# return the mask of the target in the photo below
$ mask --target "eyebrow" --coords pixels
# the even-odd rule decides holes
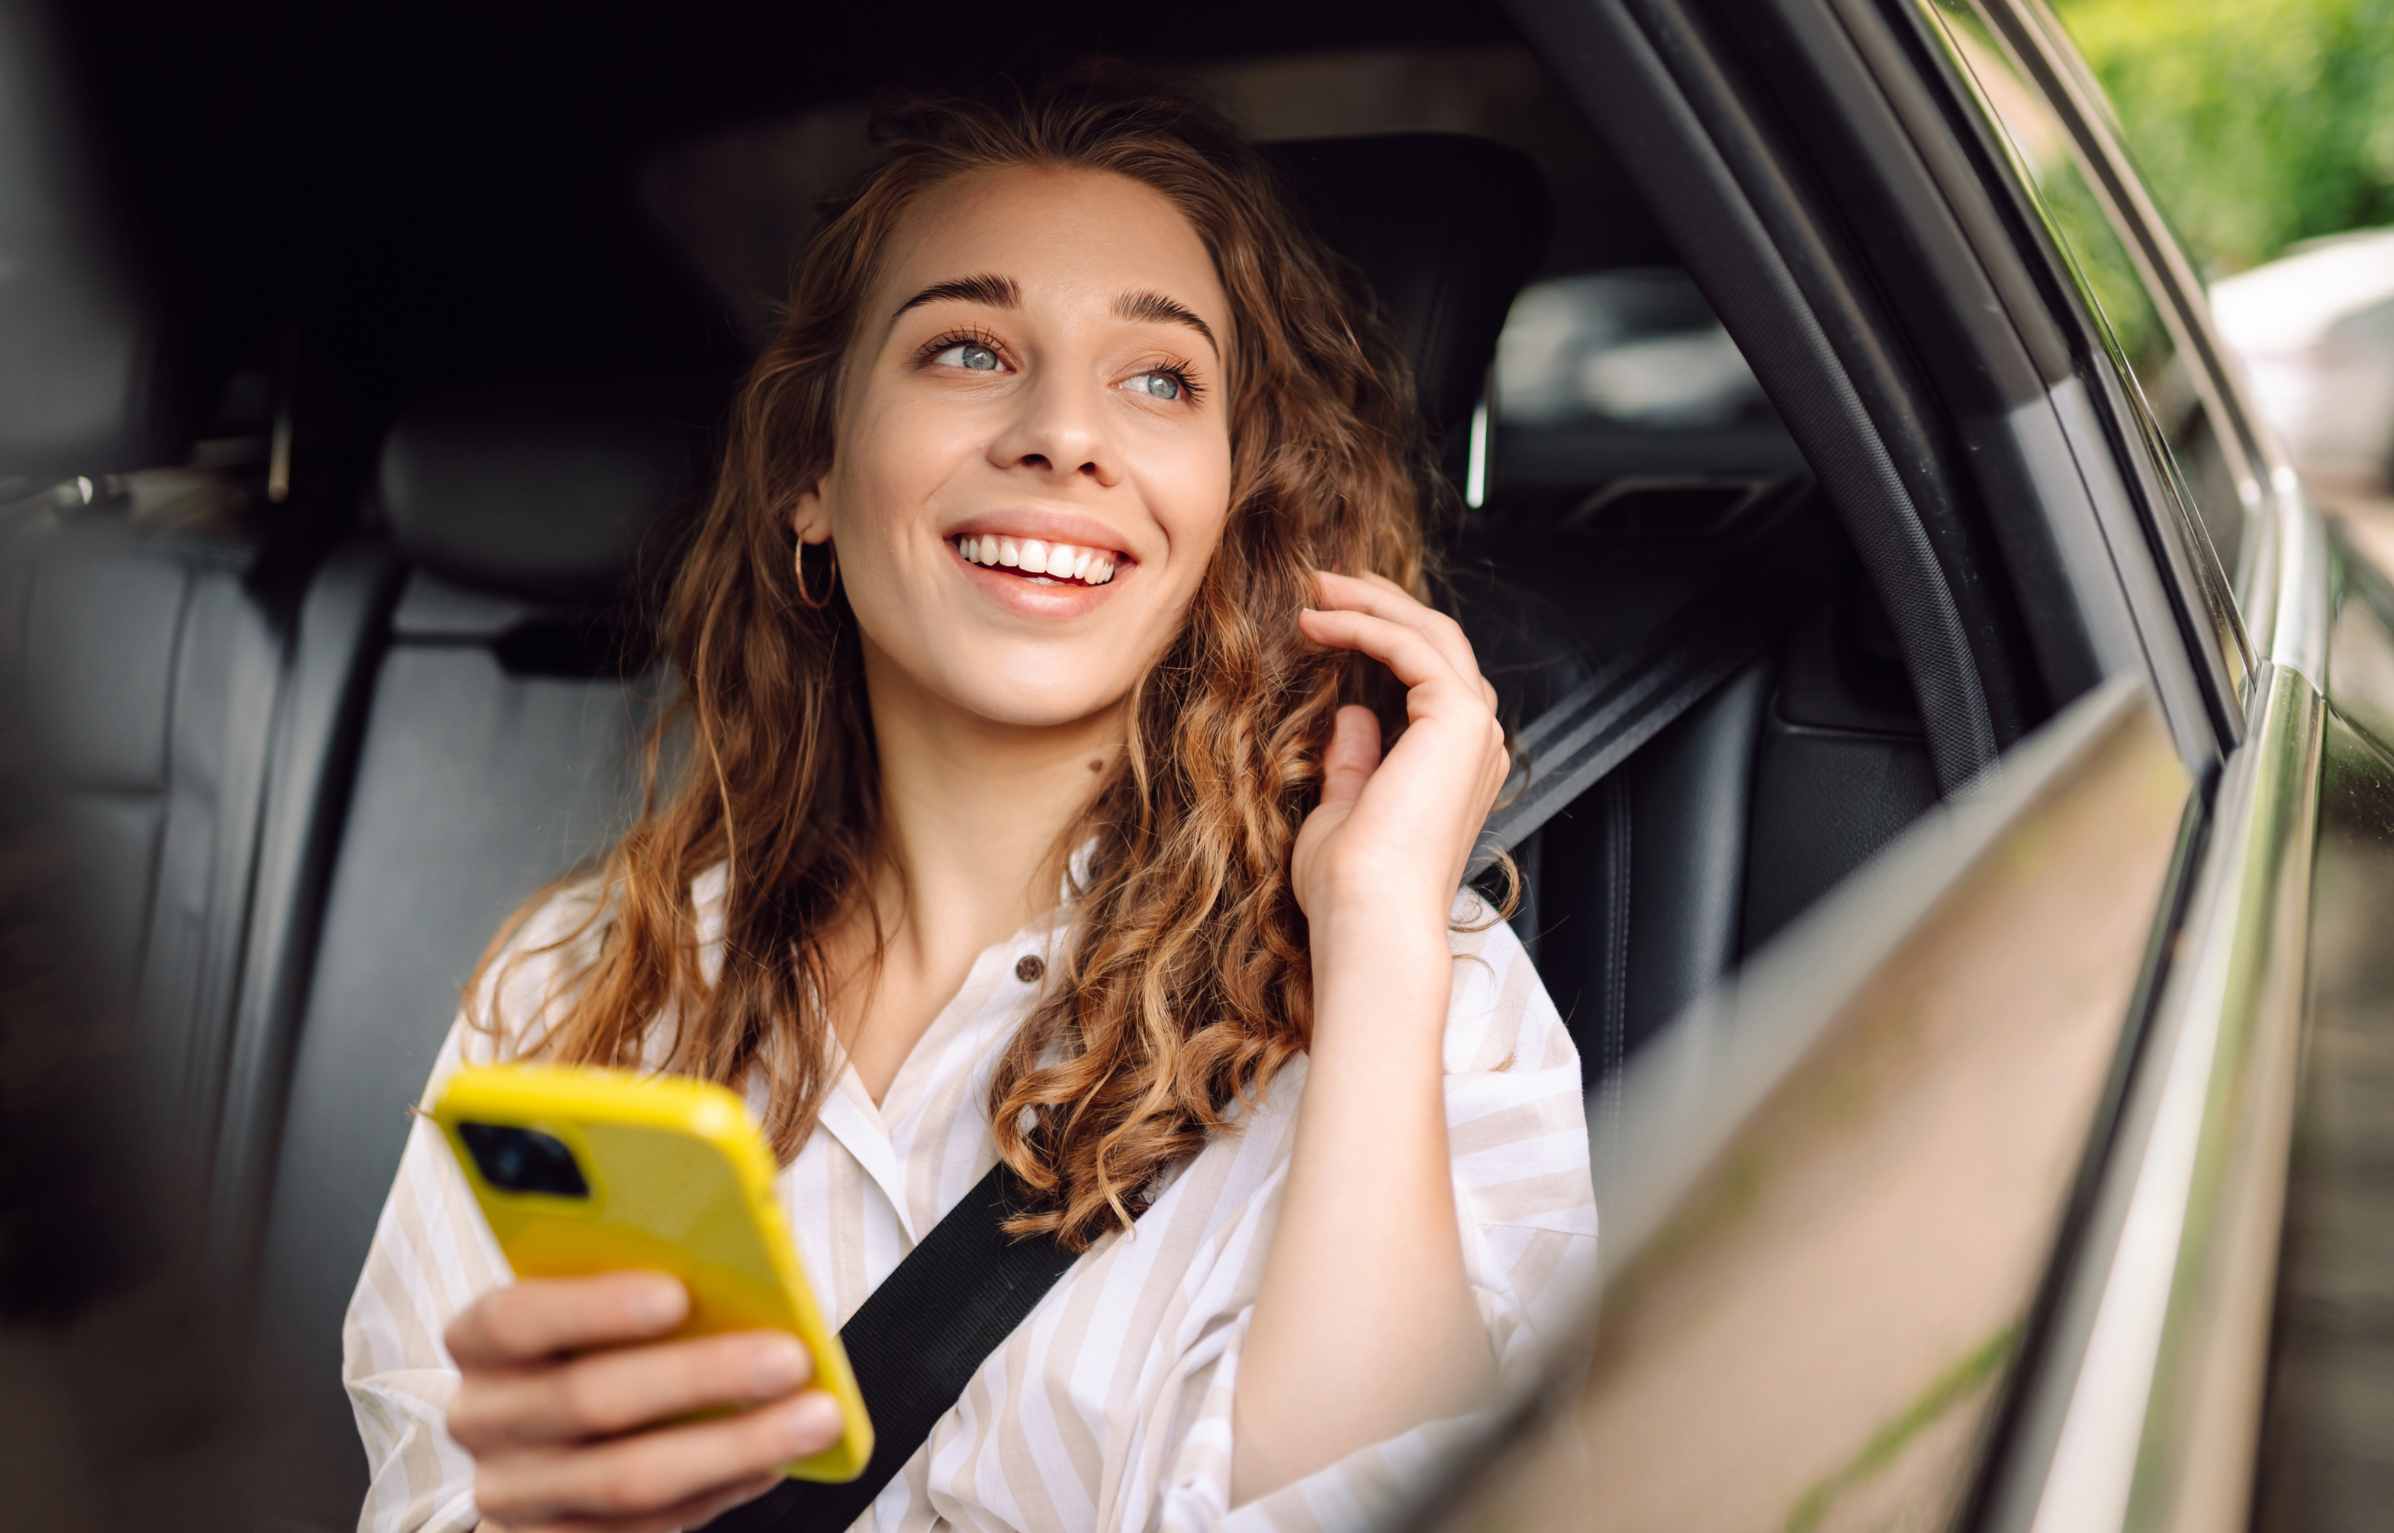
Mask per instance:
[[[910,309],[935,302],[962,301],[1011,311],[1021,307],[1020,287],[1011,277],[985,273],[935,283],[919,291],[893,311],[892,323]],[[1201,334],[1219,361],[1222,349],[1210,326],[1190,308],[1165,294],[1151,290],[1126,290],[1116,296],[1110,310],[1114,317],[1138,323],[1168,323],[1183,326]]]

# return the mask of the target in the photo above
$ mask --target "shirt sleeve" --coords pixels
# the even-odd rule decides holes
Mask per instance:
[[[1485,1408],[1427,1422],[1350,1454],[1242,1505],[1229,1506],[1233,1451],[1232,1408],[1238,1365],[1255,1307],[1251,1301],[1203,1332],[1172,1372],[1157,1408],[1175,1419],[1154,1424],[1177,1438],[1150,1526],[1157,1533],[1265,1533],[1387,1525],[1435,1484],[1458,1453],[1494,1425],[1517,1392],[1577,1388],[1589,1363],[1557,1352],[1595,1295],[1596,1211],[1578,1051],[1517,936],[1475,893],[1464,891],[1456,912],[1484,930],[1452,935],[1458,961],[1451,993],[1445,1051],[1445,1104],[1465,1268],[1497,1365],[1500,1387]]]
[[[444,1423],[460,1377],[442,1339],[449,1321],[483,1294],[513,1277],[437,1124],[410,1114],[407,1141],[343,1322],[342,1374],[368,1462],[370,1481],[358,1522],[360,1533],[466,1533],[481,1520],[473,1498],[474,1460],[449,1437]],[[553,999],[548,988],[562,966],[558,955],[533,953],[509,970],[506,958],[563,934],[563,902],[553,902],[527,922],[513,949],[487,973],[483,997],[502,994],[509,1044],[466,1026],[462,1010],[452,1022],[416,1105],[429,1109],[450,1076],[465,1063],[484,1064],[514,1053],[528,1021]]]

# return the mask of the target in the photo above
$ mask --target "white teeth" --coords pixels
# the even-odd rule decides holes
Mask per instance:
[[[1109,582],[1118,564],[1114,555],[1103,551],[1034,539],[1017,540],[987,534],[976,536],[960,536],[955,542],[961,557],[981,565],[1010,567],[1058,580],[1070,579],[1095,586]]]

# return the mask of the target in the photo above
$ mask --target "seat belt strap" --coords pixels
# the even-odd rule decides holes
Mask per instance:
[[[1557,814],[1605,780],[1645,744],[1750,665],[1774,652],[1793,620],[1819,593],[1793,580],[1699,596],[1667,621],[1648,643],[1603,666],[1524,727],[1519,736],[1517,772],[1523,788],[1492,811],[1465,879],[1484,873],[1500,852],[1513,851]]]
[[[1076,1260],[1047,1238],[1008,1243],[996,1227],[1020,1186],[1002,1160],[958,1203],[868,1298],[840,1332],[875,1429],[875,1448],[860,1478],[841,1484],[791,1480],[704,1525],[704,1533],[808,1533],[848,1528],[927,1439],[933,1426],[956,1402],[983,1361],[1009,1336]],[[1810,583],[1792,580],[1693,600],[1638,649],[1611,661],[1534,720],[1519,736],[1529,787],[1491,817],[1473,873],[1519,845],[1573,800],[1619,768],[1636,750],[1745,667],[1770,653],[1796,613],[1819,596]]]
[[[867,1298],[840,1333],[874,1428],[874,1449],[862,1474],[852,1482],[830,1483],[787,1479],[775,1489],[704,1524],[706,1533],[815,1533],[848,1528],[927,1439],[936,1421],[952,1408],[983,1361],[1005,1340],[1078,1258],[1048,1237],[1009,1241],[998,1226],[1011,1207],[1020,1206],[1021,1183],[1002,1159],[960,1200]]]

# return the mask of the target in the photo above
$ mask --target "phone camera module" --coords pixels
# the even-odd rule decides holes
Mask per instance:
[[[588,1188],[568,1146],[553,1136],[522,1127],[468,1121],[459,1123],[459,1131],[484,1178],[497,1187],[510,1192],[539,1193],[568,1197],[588,1197]]]

